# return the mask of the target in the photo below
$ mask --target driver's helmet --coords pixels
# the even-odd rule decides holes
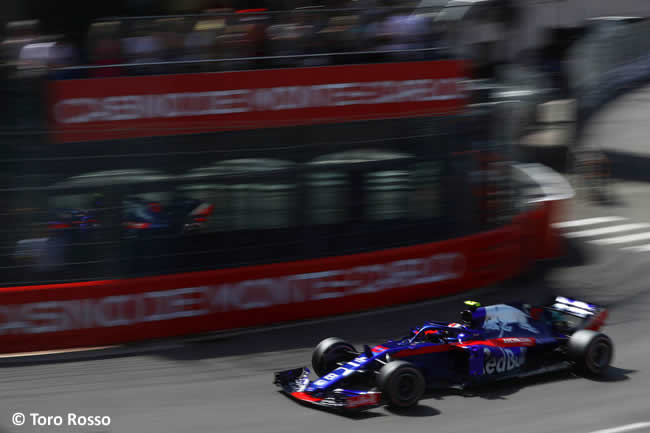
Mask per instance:
[[[469,310],[465,310],[461,312],[461,319],[464,324],[468,326],[472,326],[473,322],[473,311]]]
[[[474,313],[481,305],[480,303],[475,301],[468,300],[463,303],[470,308],[461,312],[460,317],[461,315],[461,321],[465,326],[470,327],[474,327]]]

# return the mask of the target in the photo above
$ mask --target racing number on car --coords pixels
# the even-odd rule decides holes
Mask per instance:
[[[353,373],[355,370],[344,367],[340,367],[332,372],[324,376],[320,379],[315,382],[315,386],[324,386],[330,381],[332,381],[340,377],[345,377]],[[353,366],[358,367],[358,364]]]

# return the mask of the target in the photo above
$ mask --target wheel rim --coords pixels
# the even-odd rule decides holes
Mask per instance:
[[[595,344],[590,352],[590,362],[592,366],[595,371],[600,371],[608,366],[610,355],[610,349],[608,344],[604,342],[600,342]]]
[[[345,359],[346,352],[346,348],[334,348],[333,350],[326,352],[323,358],[321,365],[324,371],[330,371],[337,367],[337,363]]]
[[[411,400],[413,398],[416,385],[416,380],[415,375],[409,373],[405,373],[400,376],[400,379],[398,383],[397,390],[399,400],[403,402]]]

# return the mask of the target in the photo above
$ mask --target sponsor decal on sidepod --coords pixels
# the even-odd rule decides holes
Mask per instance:
[[[484,353],[486,357],[484,364],[483,374],[486,375],[499,374],[519,368],[525,364],[525,356],[526,348],[515,348],[511,349],[505,348],[499,348],[502,352],[503,356],[499,357],[495,357],[493,353],[488,349],[486,348]]]

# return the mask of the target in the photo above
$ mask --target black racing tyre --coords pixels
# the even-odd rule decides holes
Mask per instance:
[[[383,366],[380,370],[377,382],[379,388],[387,402],[388,406],[396,408],[406,408],[414,406],[420,401],[425,389],[425,383],[424,378],[418,368],[409,362],[403,361],[391,361]]]
[[[570,337],[567,348],[567,352],[569,357],[575,364],[578,371],[591,375],[600,376],[604,374],[608,368],[613,358],[614,352],[613,344],[610,338],[603,334],[592,330],[579,330]]]
[[[337,368],[339,362],[347,362],[355,358],[358,353],[353,346],[340,338],[330,337],[320,342],[313,351],[312,358],[312,365],[315,373],[321,377]]]

